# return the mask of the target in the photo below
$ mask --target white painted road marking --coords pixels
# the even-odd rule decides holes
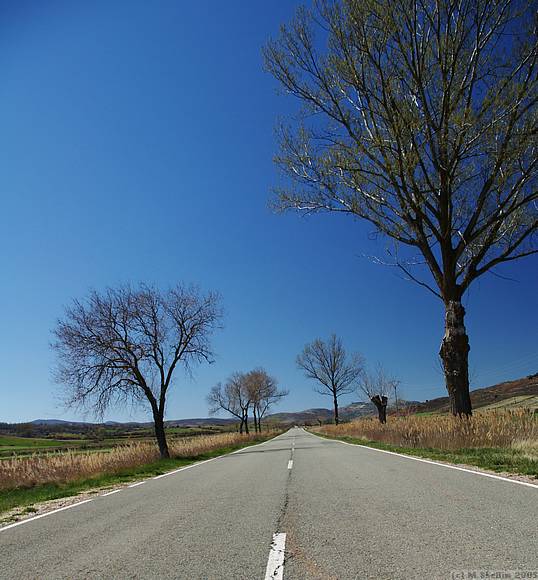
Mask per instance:
[[[293,460],[289,460],[288,463],[288,470],[292,469],[293,465]]]
[[[265,580],[283,580],[283,576],[285,552],[286,533],[275,533],[273,535],[273,539],[266,569]]]
[[[127,487],[131,488],[139,486],[145,483],[145,481],[140,481],[142,482],[138,482],[130,485]]]
[[[224,457],[224,455],[220,456],[210,459],[195,463],[178,469],[153,477],[155,480],[163,478],[180,472],[200,465],[213,461],[222,457]]]
[[[360,444],[355,444],[335,439],[327,439],[313,433],[310,434],[326,441],[332,441],[343,444],[352,446],[356,448],[366,448],[366,449],[383,453],[393,455],[407,459],[421,462],[446,468],[461,471],[472,474],[508,482],[538,489],[538,484],[531,483],[509,478],[488,473],[460,467],[413,456],[376,448]]]
[[[207,463],[234,454],[243,452],[253,447],[262,446],[272,441],[277,438],[274,437],[263,442],[237,450],[228,454],[224,454],[220,456],[199,462],[153,477],[152,479],[158,479]],[[0,532],[10,529],[53,514],[59,512],[93,501],[94,497],[89,499],[85,500],[35,516],[34,516],[6,526],[0,527]],[[98,497],[103,497],[120,492],[123,489],[119,489],[101,495]],[[150,480],[146,480],[128,487],[134,487]]]
[[[93,500],[93,498],[66,506],[59,508],[55,510],[38,515],[15,523],[5,526],[0,528],[0,532],[2,532],[15,527],[53,514],[85,504]]]

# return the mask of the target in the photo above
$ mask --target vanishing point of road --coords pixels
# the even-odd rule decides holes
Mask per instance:
[[[16,579],[81,578],[93,579],[118,578],[236,579],[352,579],[465,578],[463,571],[503,571],[538,572],[538,486],[526,485],[320,438],[296,427],[270,441],[121,489],[63,510],[0,529],[0,578]]]

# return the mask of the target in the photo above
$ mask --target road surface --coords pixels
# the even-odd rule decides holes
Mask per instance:
[[[538,572],[538,489],[320,438],[296,428],[268,442],[105,496],[96,497],[92,501],[0,531],[0,578],[92,578],[267,579],[336,579],[465,578],[463,570]]]

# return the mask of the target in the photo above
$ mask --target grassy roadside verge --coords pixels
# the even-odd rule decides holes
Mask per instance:
[[[407,455],[479,468],[500,473],[508,473],[527,476],[532,479],[538,479],[538,460],[526,456],[524,452],[516,449],[495,447],[489,448],[463,448],[452,450],[443,450],[434,448],[404,447],[352,436],[334,436],[312,430],[310,431],[314,434],[327,439],[339,440],[349,443],[390,451]]]
[[[2,514],[15,508],[24,508],[21,514],[34,512],[33,504],[76,495],[82,492],[101,489],[124,483],[148,478],[163,474],[169,471],[201,461],[230,453],[236,450],[258,444],[274,437],[274,432],[264,437],[263,435],[255,439],[217,449],[189,457],[175,458],[160,460],[136,467],[118,471],[112,474],[105,474],[64,483],[49,483],[27,488],[18,488],[0,491],[0,524],[2,521]]]

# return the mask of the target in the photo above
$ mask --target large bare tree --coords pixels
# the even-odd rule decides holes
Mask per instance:
[[[53,345],[58,357],[56,380],[66,388],[66,404],[90,409],[100,417],[109,406],[146,401],[151,408],[157,441],[162,458],[167,458],[169,454],[164,425],[166,398],[179,365],[189,371],[195,363],[212,362],[213,354],[210,342],[211,334],[220,325],[221,313],[219,296],[212,292],[204,294],[196,287],[177,286],[165,292],[150,286],[142,285],[136,288],[129,286],[110,288],[103,292],[93,291],[85,301],[74,300],[54,329],[55,341]]]
[[[369,221],[377,231],[392,240],[391,263],[443,301],[445,312],[445,332],[440,351],[452,414],[471,415],[468,367],[469,342],[464,320],[462,298],[473,282],[499,265],[536,253],[536,233],[538,229],[538,122],[537,29],[536,2],[524,0],[316,0],[312,10],[300,9],[291,25],[282,27],[280,37],[265,46],[265,65],[285,89],[304,104],[303,114],[293,126],[281,128],[281,151],[276,161],[292,179],[278,194],[277,208],[308,213],[326,211],[348,214]]]
[[[278,382],[275,378],[268,374],[265,369],[259,367],[247,373],[247,387],[250,394],[249,397],[252,403],[253,413],[253,417],[256,431],[261,432],[262,426],[262,420],[273,405],[289,394],[289,390],[282,390],[278,388]]]
[[[340,396],[351,393],[355,390],[358,380],[363,372],[364,364],[362,356],[358,353],[348,356],[340,338],[333,334],[326,342],[319,338],[305,346],[303,352],[297,356],[296,362],[298,367],[303,370],[307,378],[315,380],[318,385],[315,389],[319,394],[331,396],[333,401],[334,417],[335,424],[339,425],[339,415],[338,400]]]

